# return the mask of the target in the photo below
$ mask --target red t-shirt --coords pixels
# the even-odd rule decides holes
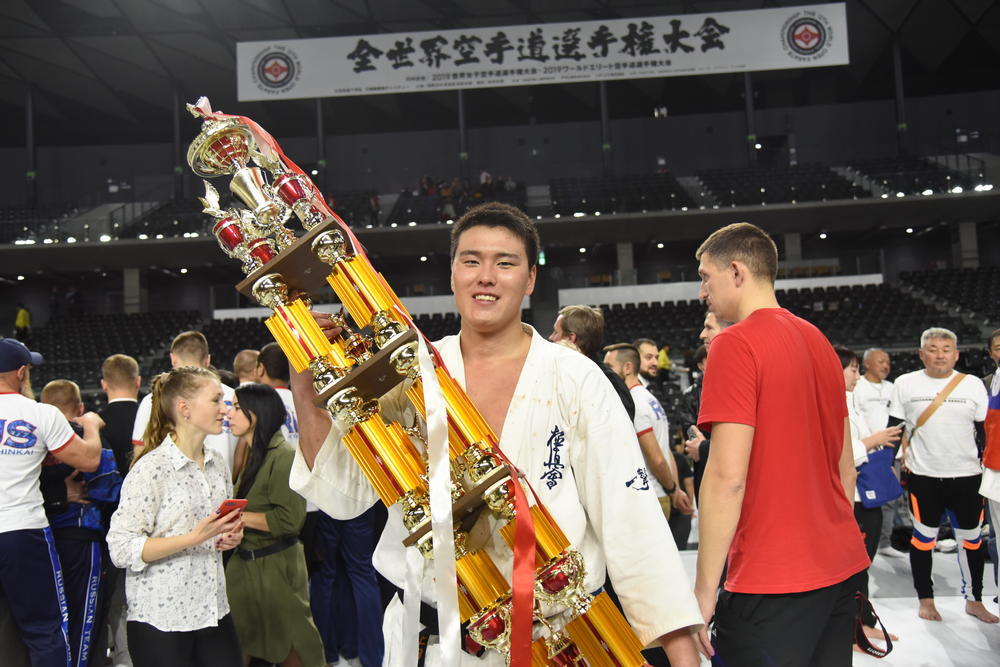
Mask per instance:
[[[698,419],[701,429],[710,429],[713,423],[739,423],[755,427],[742,510],[730,551],[726,590],[743,593],[789,593],[813,590],[838,583],[868,566],[869,560],[839,474],[839,460],[844,444],[844,421],[847,414],[841,365],[829,342],[816,327],[783,309],[761,309],[719,334],[710,345]]]

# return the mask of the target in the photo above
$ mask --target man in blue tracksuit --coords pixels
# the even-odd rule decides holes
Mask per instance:
[[[42,487],[46,510],[62,569],[69,616],[69,636],[73,667],[104,666],[104,656],[95,644],[105,621],[107,609],[106,585],[109,560],[105,537],[110,514],[119,499],[122,478],[118,471],[114,453],[110,448],[104,448],[99,468],[91,473],[81,473],[50,455],[43,464]],[[54,380],[46,385],[40,396],[40,402],[57,407],[67,419],[76,418],[84,412],[79,387],[69,380]],[[78,433],[80,426],[71,424]]]

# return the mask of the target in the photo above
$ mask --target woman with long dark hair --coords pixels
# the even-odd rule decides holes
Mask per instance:
[[[236,486],[236,497],[249,500],[243,516],[246,524],[243,540],[226,568],[226,578],[236,629],[246,661],[251,656],[287,667],[325,667],[322,641],[311,616],[307,590],[308,584],[304,550],[298,538],[306,517],[305,500],[289,488],[289,475],[295,452],[280,432],[286,413],[282,399],[272,387],[261,384],[247,384],[237,388],[230,420],[231,431],[247,443]]]
[[[152,383],[151,415],[143,440],[147,444],[136,453],[106,539],[114,565],[126,569],[127,636],[134,667],[175,667],[180,664],[201,667],[239,667],[241,656],[227,598],[221,552],[237,546],[244,536],[239,511],[220,516],[217,509],[232,493],[232,481],[224,457],[203,445],[207,435],[220,433],[228,411],[217,375],[204,368],[182,367],[157,376]]]

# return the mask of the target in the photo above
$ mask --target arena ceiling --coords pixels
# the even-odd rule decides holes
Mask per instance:
[[[36,143],[46,145],[171,141],[175,100],[190,101],[203,94],[211,97],[215,107],[252,116],[278,136],[303,136],[316,132],[316,106],[313,100],[237,104],[235,77],[235,44],[240,41],[348,35],[736,10],[774,6],[816,4],[807,0],[774,1],[700,0],[677,1],[521,0],[3,0],[0,4],[0,146],[24,146],[27,90],[32,90]],[[893,97],[891,42],[898,34],[902,51],[907,95],[925,95],[996,88],[1000,79],[1000,2],[989,0],[847,0],[851,65],[842,67],[754,74],[757,107],[779,107]],[[466,94],[469,126],[596,120],[599,112],[595,83],[473,90]],[[331,134],[456,127],[457,97],[453,91],[330,99],[324,103],[325,128]],[[612,118],[647,116],[659,105],[674,114],[742,110],[743,81],[741,75],[726,75],[623,81],[609,86]]]

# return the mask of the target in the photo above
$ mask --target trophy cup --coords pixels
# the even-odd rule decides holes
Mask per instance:
[[[380,411],[378,397],[402,390],[421,420],[427,419],[416,326],[391,287],[373,267],[347,226],[327,206],[306,175],[285,157],[272,138],[249,119],[213,113],[189,104],[187,109],[206,122],[188,151],[188,163],[202,177],[232,176],[231,190],[247,209],[221,209],[216,190],[206,183],[205,212],[217,219],[213,231],[224,252],[240,262],[247,277],[236,288],[275,312],[265,323],[297,372],[312,371],[317,405],[324,407],[348,430],[342,441],[385,505],[400,504],[408,535],[402,544],[415,547],[427,558],[434,557],[427,462],[414,442],[424,439],[419,427],[387,420]],[[529,488],[500,451],[499,440],[457,381],[437,362],[432,369],[446,407],[458,614],[474,641],[511,659],[513,618],[527,612],[544,628],[541,639],[519,638],[521,650],[530,650],[532,666],[630,667],[645,664],[637,637],[605,592],[594,596],[585,590],[586,566],[543,505],[522,503],[534,524],[534,608],[525,610],[515,606],[511,586],[482,545],[472,543],[470,532],[486,511],[504,524],[498,533],[513,550],[519,518],[515,498]],[[333,289],[347,313],[337,317],[344,333],[330,342],[309,313],[309,294],[328,284]],[[293,211],[307,232],[297,240],[283,225]],[[348,326],[348,316],[358,331],[371,328],[370,339]]]

